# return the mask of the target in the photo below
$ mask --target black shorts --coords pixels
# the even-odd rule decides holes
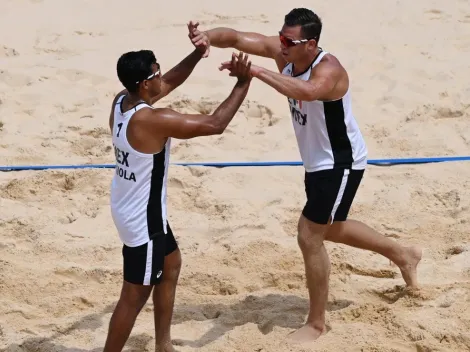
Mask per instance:
[[[305,173],[305,188],[307,200],[302,213],[308,220],[320,224],[327,224],[330,218],[334,221],[346,221],[351,206],[363,176],[365,170],[337,169],[331,169],[329,170],[323,170],[315,172]]]
[[[134,247],[123,246],[122,252],[123,256],[123,262],[124,280],[130,283],[141,285],[155,285],[161,282],[163,277],[164,261],[165,257],[175,251],[178,246],[171,229],[167,224],[167,235],[163,232],[153,236],[152,240],[140,246]]]

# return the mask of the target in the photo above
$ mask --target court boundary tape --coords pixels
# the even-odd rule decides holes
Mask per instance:
[[[170,163],[170,165],[181,166],[200,166],[221,168],[228,167],[256,167],[279,166],[302,166],[302,161],[246,161],[244,162],[176,162]],[[470,156],[451,156],[449,157],[432,157],[410,158],[373,159],[368,160],[367,163],[371,165],[382,166],[387,166],[413,164],[421,164],[447,162],[458,161],[470,161]],[[34,165],[0,166],[0,171],[3,172],[17,171],[36,170],[67,169],[114,168],[115,168],[116,164],[83,164],[81,165]]]

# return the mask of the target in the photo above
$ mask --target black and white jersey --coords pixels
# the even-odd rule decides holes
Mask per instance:
[[[307,172],[313,172],[328,169],[346,168],[353,169],[365,169],[367,162],[367,150],[365,142],[352,111],[350,89],[341,99],[330,101],[300,101],[289,98],[288,100],[295,132],[303,164]],[[295,76],[298,79],[308,81],[312,70],[328,52],[321,51],[306,71]],[[293,76],[293,63],[288,63],[283,70],[281,74]]]
[[[116,167],[111,186],[111,208],[112,216],[122,242],[129,247],[136,247],[149,242],[153,235],[163,232],[167,234],[167,209],[166,205],[167,195],[167,180],[170,149],[170,137],[167,141],[162,151],[156,154],[146,154],[137,151],[130,146],[127,137],[127,126],[133,115],[142,108],[154,108],[143,102],[138,104],[127,112],[122,113],[122,101],[125,96],[121,96],[117,101],[114,111],[114,119],[112,141],[114,146],[116,162]]]

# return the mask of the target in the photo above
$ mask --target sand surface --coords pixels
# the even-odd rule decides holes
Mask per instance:
[[[422,289],[413,295],[405,294],[399,270],[380,255],[327,242],[333,266],[327,320],[332,330],[315,344],[301,348],[284,344],[284,337],[303,323],[308,307],[303,264],[295,236],[297,219],[305,201],[302,167],[238,168],[170,167],[168,214],[183,253],[183,266],[177,294],[172,334],[179,351],[427,351],[465,351],[470,349],[470,268],[469,249],[470,166],[467,161],[450,163],[385,167],[369,166],[350,216],[364,221],[399,242],[423,246],[424,256],[418,271]],[[291,6],[312,6],[312,2],[250,1],[161,2],[141,0],[138,5],[123,1],[1,0],[0,7],[0,165],[114,163],[107,123],[112,98],[121,88],[114,71],[116,60],[125,51],[144,48],[154,49],[164,71],[172,67],[192,50],[185,24],[192,19],[200,21],[202,29],[220,26],[276,34]],[[0,351],[82,352],[102,350],[111,313],[118,297],[121,283],[121,247],[109,211],[109,190],[113,169],[0,172]],[[370,158],[454,155],[470,154],[470,1],[367,1],[332,0],[314,5],[324,22],[321,46],[339,57],[350,73],[355,113],[367,141]],[[173,142],[172,161],[300,160],[285,97],[256,80],[242,108],[223,135]],[[185,111],[210,111],[227,96],[235,80],[217,69],[219,63],[229,58],[232,50],[211,49],[211,56],[200,63],[185,85],[157,104]],[[139,316],[125,351],[153,351],[153,307],[150,301]],[[275,69],[273,61],[253,57],[254,63]]]

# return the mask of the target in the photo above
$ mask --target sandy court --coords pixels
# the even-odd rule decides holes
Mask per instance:
[[[295,236],[298,217],[305,201],[302,167],[231,168],[170,166],[168,204],[170,222],[184,256],[173,321],[173,337],[179,351],[367,351],[470,351],[470,244],[468,231],[470,219],[470,164],[466,162],[368,168],[350,215],[365,222],[398,241],[423,246],[424,256],[418,271],[422,289],[411,295],[404,292],[400,271],[379,255],[327,242],[332,265],[327,321],[332,330],[311,347],[287,346],[283,337],[303,324],[308,308],[303,264]],[[313,6],[308,2],[289,3],[260,1],[159,3],[143,0],[134,9],[125,1],[2,0],[0,8],[0,165],[114,163],[107,123],[112,98],[121,88],[115,73],[116,59],[125,51],[144,48],[153,49],[165,72],[192,50],[185,23],[199,19],[202,29],[224,26],[276,35],[290,7]],[[110,215],[108,196],[113,169],[0,172],[0,351],[82,352],[102,350],[111,313],[117,300],[122,278],[121,246]],[[470,147],[470,88],[468,84],[470,40],[470,1],[369,2],[335,0],[313,8],[325,22],[320,46],[338,56],[351,76],[354,110],[369,147],[369,158],[468,155]],[[223,135],[173,142],[171,161],[233,161],[300,160],[286,99],[260,81],[254,81],[244,105]],[[183,112],[210,112],[226,97],[235,81],[216,67],[231,56],[231,50],[211,48],[211,56],[200,63],[186,83],[156,106],[169,106]],[[125,351],[153,351],[153,307],[150,301],[139,316]],[[253,56],[253,63],[275,69],[274,62]]]

